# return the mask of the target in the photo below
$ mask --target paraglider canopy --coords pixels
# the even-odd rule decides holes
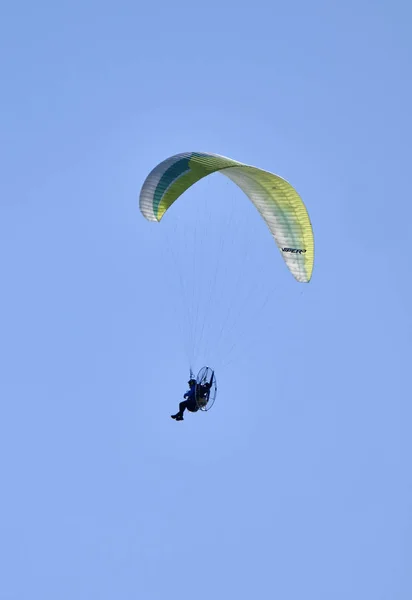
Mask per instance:
[[[249,198],[261,214],[274,238],[284,260],[292,274],[298,282],[308,283],[312,276],[314,261],[314,241],[312,227],[307,210],[300,196],[290,183],[279,176],[261,169],[220,155],[200,152],[187,152],[172,156],[157,165],[148,175],[141,189],[139,203],[142,214],[149,221],[159,222],[170,207],[186,190],[201,179],[213,173],[220,173],[233,181]]]

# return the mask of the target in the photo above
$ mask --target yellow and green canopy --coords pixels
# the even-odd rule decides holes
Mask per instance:
[[[298,193],[288,182],[277,175],[242,163],[220,155],[196,152],[189,152],[173,156],[163,161],[153,169],[144,182],[140,195],[140,209],[145,218],[151,221],[159,221],[172,204],[192,185],[207,175],[218,172],[229,178],[238,185],[253,203],[265,221],[290,271],[298,282],[310,282],[314,263],[314,239],[311,223],[305,206]]]

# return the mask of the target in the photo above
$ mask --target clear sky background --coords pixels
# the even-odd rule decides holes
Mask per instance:
[[[350,600],[408,600],[412,597],[411,284],[412,211],[410,207],[412,16],[411,2],[386,1],[194,2],[20,1],[3,3],[0,12],[1,109],[0,114],[0,368],[0,600],[209,599]],[[220,153],[280,174],[295,186],[306,203],[315,231],[315,272],[309,285],[298,284],[287,270],[261,218],[234,185],[217,175],[193,188],[160,225],[147,222],[139,212],[138,195],[146,175],[161,159],[190,149]],[[215,366],[220,388],[214,409],[206,414],[189,414],[181,424],[169,418],[187,387],[185,303],[166,246],[176,248],[176,267],[190,283],[198,272],[189,268],[190,239],[177,232],[192,231],[196,223],[206,224],[199,248],[199,264],[206,264],[206,290],[217,264],[223,265],[205,322],[210,347],[194,366],[200,368],[203,358]],[[225,309],[236,305],[241,311],[220,344],[216,333],[225,321]],[[201,206],[206,206],[209,222],[201,217]],[[218,240],[230,242],[221,253]]]

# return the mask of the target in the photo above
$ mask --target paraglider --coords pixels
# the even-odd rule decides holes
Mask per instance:
[[[179,411],[174,415],[170,416],[177,421],[184,420],[183,414],[186,409],[192,412],[197,412],[198,409],[196,401],[196,379],[191,378],[188,382],[189,389],[184,395],[185,400],[179,403]]]
[[[184,395],[184,401],[180,402],[179,407],[179,411],[175,414],[170,418],[180,421],[184,420],[183,414],[186,409],[190,412],[194,413],[200,410],[205,411],[209,410],[212,406],[215,400],[217,392],[217,386],[215,374],[211,368],[206,366],[200,370],[196,378],[194,378],[192,372],[189,381],[188,380],[189,389]]]
[[[279,176],[259,168],[216,154],[197,152],[187,152],[172,156],[157,165],[149,174],[143,184],[140,194],[139,204],[141,212],[146,219],[153,222],[160,222],[164,215],[176,200],[194,184],[210,174],[219,173],[233,181],[248,197],[261,215],[274,239],[282,257],[294,278],[301,283],[307,283],[311,280],[314,263],[314,238],[311,224],[307,210],[300,196],[291,184]],[[217,390],[214,370],[204,366],[195,379],[191,371],[189,383],[190,388],[184,395],[184,401],[180,403],[178,412],[171,417],[177,421],[183,420],[183,414],[186,409],[190,412],[205,411],[210,409],[216,397]]]

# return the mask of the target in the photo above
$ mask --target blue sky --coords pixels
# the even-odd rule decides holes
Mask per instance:
[[[412,595],[412,494],[410,418],[411,298],[409,247],[412,237],[409,181],[412,95],[410,75],[412,7],[406,2],[264,2],[153,3],[76,1],[54,2],[7,2],[0,10],[1,101],[0,258],[2,286],[0,319],[1,407],[0,430],[0,600],[133,599],[278,598],[284,600],[409,600]],[[308,207],[315,234],[315,271],[309,286],[294,282],[258,215],[232,184],[217,175],[193,188],[160,225],[145,222],[138,209],[138,192],[148,172],[168,155],[189,150],[213,151],[276,172],[293,183]],[[185,350],[190,299],[182,299],[177,271],[193,282],[189,235],[198,224],[208,223],[197,250],[198,265],[220,265],[216,292],[204,311],[207,345],[200,351],[215,365],[220,388],[215,407],[207,414],[188,415],[182,424],[169,419],[186,388],[188,365]],[[240,310],[224,341],[213,346],[229,305]],[[167,247],[176,249],[175,272],[168,262]]]

